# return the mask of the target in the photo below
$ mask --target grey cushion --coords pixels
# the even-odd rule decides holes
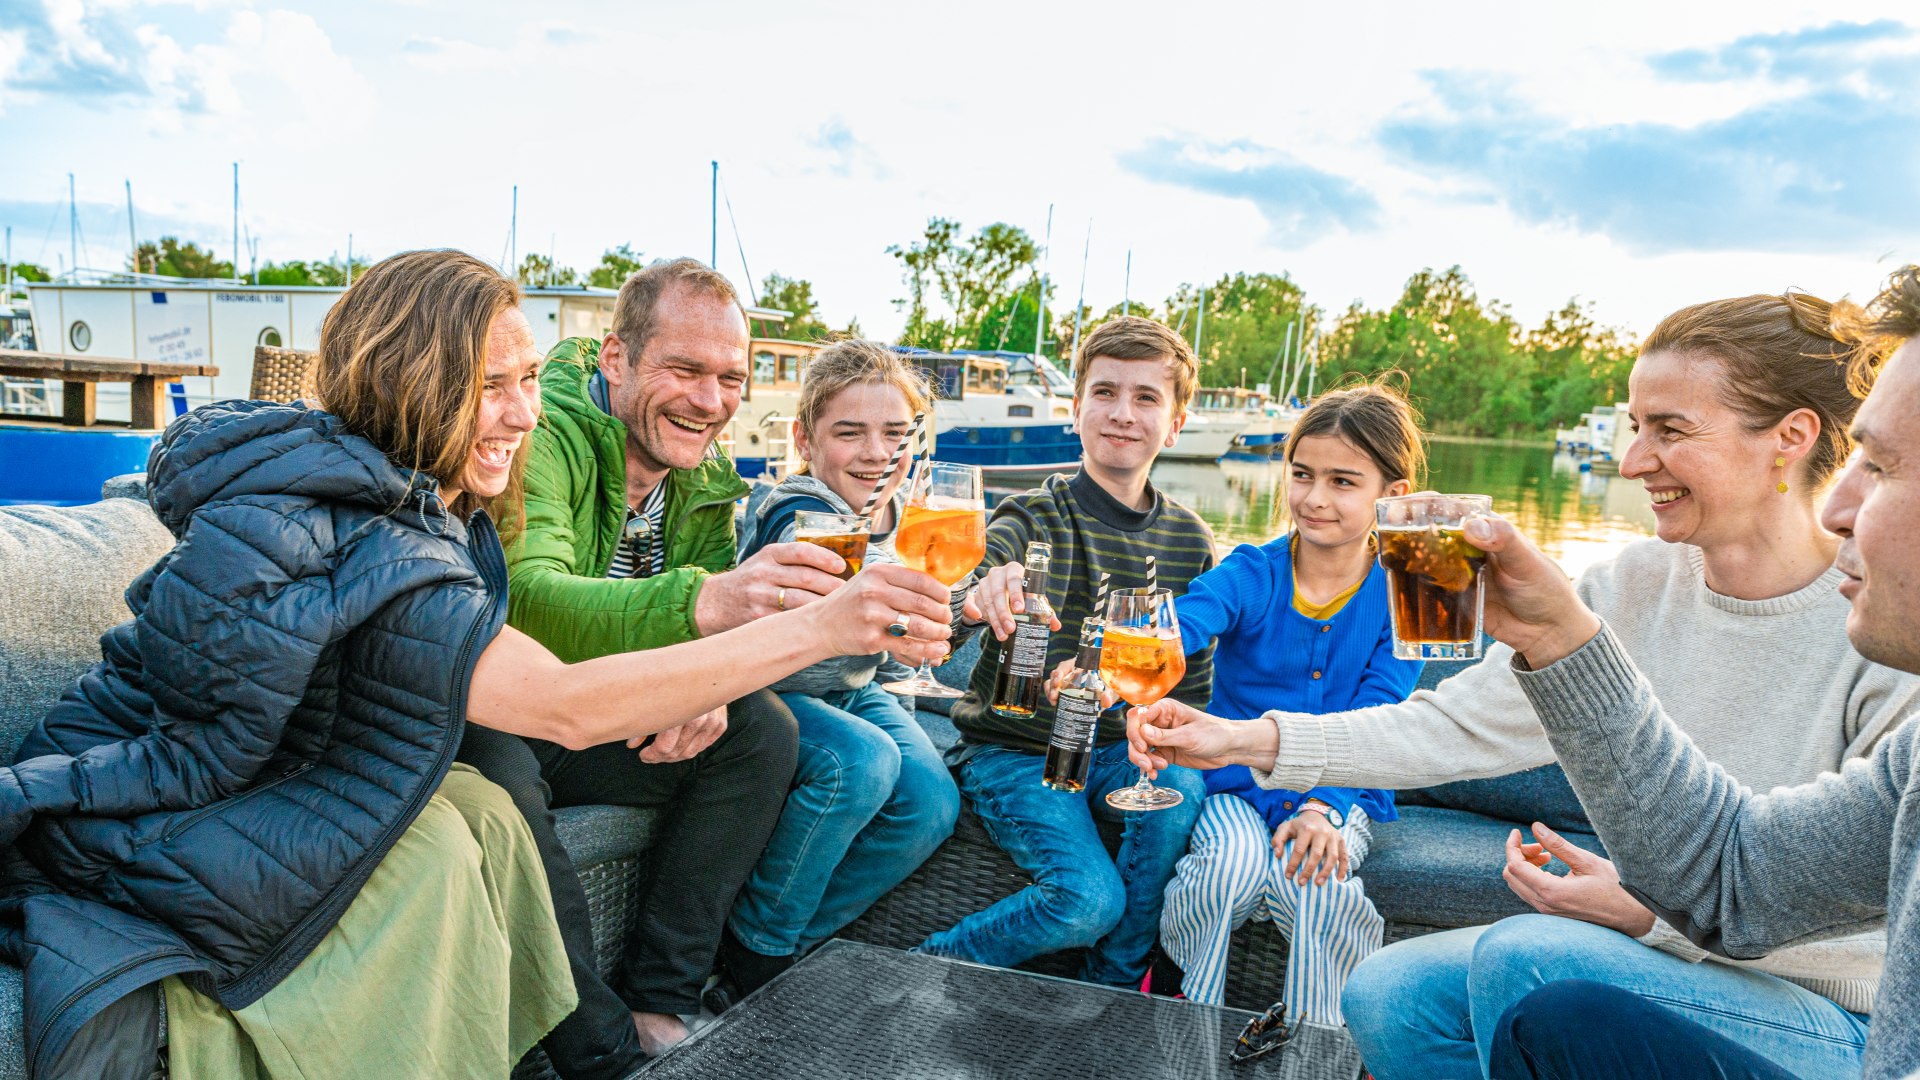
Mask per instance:
[[[118,498],[128,498],[143,502],[147,502],[147,474],[143,472],[116,475],[103,482],[100,496],[102,500]]]
[[[0,963],[0,1080],[26,1080],[27,1074],[24,1051],[24,1037],[22,1027],[23,981],[21,971],[9,964]]]
[[[639,855],[652,844],[660,817],[660,811],[621,806],[589,805],[565,808],[555,811],[556,833],[576,867],[582,870],[615,859]]]
[[[1388,922],[1443,927],[1477,926],[1534,910],[1512,893],[1501,876],[1505,863],[1505,845],[1511,829],[1521,826],[1524,840],[1532,839],[1523,826],[1462,810],[1412,806],[1401,809],[1399,821],[1372,824],[1373,845],[1360,873],[1368,895]],[[1601,855],[1605,850],[1593,833],[1570,831],[1563,834],[1574,844]],[[1552,870],[1563,873],[1565,868],[1556,861]]]
[[[99,638],[105,631],[129,617],[123,597],[126,587],[172,546],[173,538],[144,503],[128,499],[112,499],[76,507],[24,505],[0,507],[0,756],[9,762],[23,735],[86,670],[100,659]]]

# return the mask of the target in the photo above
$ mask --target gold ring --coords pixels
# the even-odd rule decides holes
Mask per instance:
[[[785,598],[787,589],[784,586],[778,589],[776,596],[776,607],[778,611],[786,611],[786,602]]]
[[[889,634],[898,638],[906,636],[909,630],[908,615],[904,613],[898,613],[897,619],[887,627]]]

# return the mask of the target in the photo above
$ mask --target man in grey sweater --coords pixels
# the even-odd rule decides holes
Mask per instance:
[[[1492,519],[1470,526],[1470,536],[1490,554],[1487,630],[1514,649],[1513,669],[1629,890],[1668,923],[1714,954],[1753,959],[1795,942],[1833,937],[1885,925],[1890,945],[1863,1070],[1870,1079],[1920,1074],[1920,723],[1891,732],[1871,755],[1812,783],[1757,796],[1704,757],[1676,727],[1609,629],[1581,600],[1556,566],[1506,522]],[[1920,672],[1920,455],[1920,267],[1909,266],[1875,303],[1877,333],[1900,343],[1853,424],[1861,449],[1828,500],[1822,524],[1843,539],[1836,565],[1848,576],[1840,591],[1851,601],[1848,637],[1864,657],[1900,670]],[[1674,1016],[1611,1030],[1551,985],[1511,1012],[1496,1045],[1496,1074],[1604,1075],[1622,1068],[1616,1044],[1648,1043],[1655,1028],[1669,1033],[1646,1061],[1668,1076],[1710,1067],[1727,1076],[1779,1076],[1785,1073],[1743,1047]],[[1207,730],[1218,746],[1175,737],[1182,749],[1150,760],[1245,757],[1256,740],[1270,762],[1278,751],[1270,723]],[[1137,761],[1168,732],[1146,724],[1135,739]]]

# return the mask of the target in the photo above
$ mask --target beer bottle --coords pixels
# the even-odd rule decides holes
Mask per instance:
[[[1052,612],[1047,596],[1051,549],[1049,544],[1036,541],[1028,544],[1023,579],[1024,611],[1013,616],[1017,627],[1002,645],[998,675],[991,709],[995,714],[1023,720],[1035,716],[1044,695]]]
[[[1068,792],[1081,792],[1085,788],[1095,744],[1101,707],[1100,701],[1105,685],[1100,673],[1103,620],[1090,616],[1083,624],[1074,671],[1060,691],[1043,773],[1043,782],[1048,788]]]

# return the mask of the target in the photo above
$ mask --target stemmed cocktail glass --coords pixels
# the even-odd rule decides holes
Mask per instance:
[[[1187,670],[1172,594],[1166,589],[1115,590],[1108,595],[1100,671],[1105,684],[1121,700],[1135,706],[1147,706],[1162,699],[1178,685]],[[1155,787],[1143,770],[1136,785],[1110,792],[1106,801],[1116,809],[1146,811],[1170,808],[1184,801],[1178,790]]]
[[[985,557],[984,493],[981,472],[977,466],[927,460],[917,463],[910,481],[908,501],[895,538],[895,551],[903,566],[929,574],[950,589],[969,575]],[[885,691],[919,697],[960,698],[965,694],[934,679],[931,663],[923,660],[913,679],[883,684]]]

